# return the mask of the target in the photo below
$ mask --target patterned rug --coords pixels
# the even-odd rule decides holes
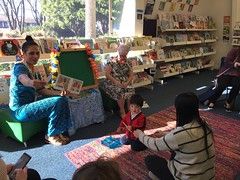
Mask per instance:
[[[201,114],[202,118],[206,120],[210,125],[214,131],[214,135],[216,154],[216,179],[219,180],[227,179],[229,180],[233,179],[237,172],[240,171],[240,132],[239,134],[240,126],[240,120],[233,119],[220,115],[205,111],[202,111]],[[112,150],[100,144],[102,139],[106,138],[106,136],[98,139],[78,148],[66,153],[65,155],[76,167],[80,167],[87,162],[95,160],[101,156],[105,156],[114,158],[119,164],[123,175],[123,179],[135,179],[137,180],[148,179],[147,175],[148,173],[144,164],[144,157],[151,154],[157,154],[167,158],[169,157],[169,152],[154,152],[150,150],[139,152],[134,152],[130,150],[130,147],[125,145],[119,148]],[[172,123],[166,123],[175,120],[175,113],[174,108],[171,107],[152,115],[147,118],[147,129],[145,132],[148,134],[153,134],[156,130],[155,128],[161,127],[160,130],[165,131],[169,130],[173,127]],[[122,135],[113,135],[117,137]]]

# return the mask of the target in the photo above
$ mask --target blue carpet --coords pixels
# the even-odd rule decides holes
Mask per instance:
[[[113,131],[117,128],[120,119],[115,115],[107,115],[104,123],[96,124],[83,128],[79,129],[72,138],[72,142],[65,146],[57,147],[44,143],[44,134],[39,134],[33,137],[28,143],[28,147],[26,148],[21,144],[7,138],[0,134],[0,154],[2,154],[5,162],[10,163],[16,162],[23,152],[26,152],[32,156],[32,158],[28,165],[28,167],[36,169],[40,174],[42,178],[47,178],[51,177],[60,180],[70,180],[75,168],[64,155],[64,153],[68,152],[89,142],[97,138],[107,134]],[[141,94],[150,106],[148,109],[143,109],[143,111],[147,116],[160,111],[164,108],[173,105],[174,101],[176,95],[182,92],[191,91],[201,93],[195,90],[202,86],[206,86],[210,85],[216,73],[215,71],[204,71],[199,74],[200,75],[191,73],[184,75],[183,80],[175,77],[167,79],[167,83],[162,85],[158,83],[154,83],[154,89],[152,90],[141,88],[137,89],[137,93]],[[234,118],[239,117],[238,112],[226,113],[223,108],[223,102],[217,102],[215,112]],[[239,101],[238,99],[236,107],[240,107]]]

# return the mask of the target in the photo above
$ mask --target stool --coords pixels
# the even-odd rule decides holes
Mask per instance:
[[[15,119],[11,114],[10,110],[8,109],[3,109],[5,110],[0,110],[0,129],[3,134],[16,140],[24,144],[25,147],[27,147],[27,145],[26,141],[39,132],[44,131],[47,129],[47,120],[45,121],[43,120],[31,122],[20,122]]]

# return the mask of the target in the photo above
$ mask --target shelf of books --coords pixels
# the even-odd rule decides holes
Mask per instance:
[[[195,71],[199,68],[196,67],[193,67],[185,69],[180,73],[186,73],[190,72]]]
[[[165,12],[158,14],[157,29],[156,35],[162,40],[155,40],[159,42],[161,49],[158,53],[160,61],[161,62],[157,63],[155,79],[164,78],[168,77],[182,74],[199,70],[205,68],[209,68],[213,66],[214,62],[212,62],[212,56],[216,54],[214,44],[217,40],[215,33],[217,30],[212,18],[208,16],[199,16],[191,14],[182,14],[168,13]]]
[[[149,52],[153,50],[150,47],[151,37],[123,37],[119,38],[115,37],[104,37],[106,38],[102,38],[96,39],[96,43],[97,43],[100,50],[100,53],[94,53],[95,55],[95,59],[99,62],[100,62],[99,66],[100,78],[105,78],[104,68],[107,62],[118,55],[117,52],[117,48],[120,43],[124,43],[128,45],[129,45],[130,49],[127,60],[128,64],[132,67],[134,74],[134,81],[132,85],[131,86],[135,88],[152,84],[153,81],[148,75],[145,71],[145,69],[155,69],[156,65],[152,59],[154,57]]]
[[[177,28],[175,29],[166,29],[161,31],[164,32],[175,32],[180,31],[184,32],[187,31],[191,32],[198,31],[216,31],[218,30],[214,28],[212,29],[181,29]]]
[[[232,43],[233,46],[240,46],[240,24],[238,23],[236,23],[234,28],[233,28]]]
[[[1,57],[0,58],[0,63],[6,63],[15,62],[16,60],[16,56],[3,56]],[[40,58],[38,59],[49,59],[50,57],[50,53],[43,53],[45,54],[40,54]]]
[[[150,76],[147,74],[143,72],[141,73],[137,73],[135,76],[132,84],[131,87],[136,88],[137,88],[149,85],[153,83],[153,80],[152,76]]]

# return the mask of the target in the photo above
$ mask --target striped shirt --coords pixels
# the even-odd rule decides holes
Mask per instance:
[[[153,138],[146,135],[142,132],[139,135],[139,140],[143,143],[149,148],[156,151],[161,151],[168,150],[173,151],[176,155],[172,159],[168,161],[168,167],[175,179],[179,179],[184,180],[182,179],[195,180],[202,180],[215,179],[215,154],[213,140],[211,133],[207,131],[208,144],[209,158],[206,152],[204,140],[204,134],[203,130],[196,120],[192,122],[181,127],[178,127],[170,132],[164,136],[160,138]]]

